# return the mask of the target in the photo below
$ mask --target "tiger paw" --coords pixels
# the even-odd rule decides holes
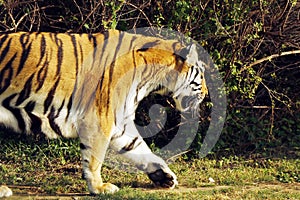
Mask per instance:
[[[11,189],[6,186],[0,186],[0,198],[4,197],[8,197],[12,195],[12,193]]]
[[[172,189],[175,188],[176,185],[178,185],[177,179],[176,175],[172,172],[166,172],[161,169],[159,169],[152,173],[150,173],[148,174],[149,178],[153,181],[156,186],[166,188]]]
[[[96,189],[92,191],[91,190],[91,194],[109,193],[114,193],[120,190],[119,189],[119,188],[113,184],[109,183],[105,183],[100,186],[96,187]]]

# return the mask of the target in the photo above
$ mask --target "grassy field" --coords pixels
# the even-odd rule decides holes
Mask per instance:
[[[60,140],[46,141],[40,144],[36,144],[29,140],[20,138],[16,141],[13,136],[5,134],[5,141],[2,134],[0,141],[0,184],[7,184],[13,189],[15,196],[10,199],[18,199],[22,198],[33,199],[37,198],[38,195],[40,199],[70,199],[74,197],[81,199],[273,199],[300,199],[300,161],[298,157],[286,159],[282,158],[260,158],[244,159],[240,157],[232,156],[219,159],[210,159],[206,158],[187,161],[183,159],[179,159],[171,165],[172,170],[178,175],[179,187],[172,191],[153,188],[151,183],[147,176],[139,172],[130,172],[122,170],[114,165],[105,165],[103,169],[103,176],[104,180],[108,180],[122,188],[118,193],[111,195],[98,195],[93,197],[89,196],[85,181],[81,179],[81,170],[79,149],[77,140]]]

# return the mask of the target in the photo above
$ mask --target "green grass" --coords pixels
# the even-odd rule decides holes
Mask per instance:
[[[171,191],[167,190],[158,190],[154,188],[147,176],[140,172],[136,173],[132,173],[126,172],[110,165],[104,165],[102,174],[104,180],[108,180],[122,188],[118,193],[111,195],[99,195],[92,197],[87,195],[79,197],[83,199],[300,199],[300,159],[290,159],[266,158],[246,159],[239,157],[233,156],[219,159],[210,159],[206,158],[187,161],[183,159],[179,159],[174,163],[170,165],[173,171],[177,174],[180,185],[177,189]],[[38,142],[30,139],[18,138],[2,133],[0,140],[0,184],[6,184],[11,186],[16,195],[20,194],[24,195],[29,193],[33,195],[41,194],[48,195],[64,194],[75,195],[78,193],[88,193],[85,181],[81,179],[81,171],[80,156],[78,140],[57,140]],[[209,182],[209,178],[215,179],[214,183]]]

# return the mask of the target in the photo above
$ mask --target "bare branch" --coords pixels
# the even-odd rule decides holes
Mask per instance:
[[[241,72],[245,71],[246,69],[251,68],[256,65],[262,63],[266,61],[269,61],[275,58],[281,57],[283,56],[296,54],[300,54],[300,50],[291,50],[293,51],[289,51],[276,54],[271,55],[258,60],[252,63],[247,66],[243,67],[240,71]]]

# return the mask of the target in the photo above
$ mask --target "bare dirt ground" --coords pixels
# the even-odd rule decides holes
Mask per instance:
[[[259,183],[261,184],[256,184],[244,186],[214,186],[194,188],[189,188],[180,186],[173,190],[172,191],[168,190],[141,188],[136,189],[146,192],[153,193],[160,192],[181,193],[197,192],[202,191],[212,190],[216,191],[220,190],[229,189],[231,188],[235,190],[249,191],[254,190],[252,191],[257,191],[267,189],[276,191],[287,192],[299,193],[299,200],[300,198],[300,183],[286,184],[263,184]],[[54,195],[42,194],[34,194],[31,192],[29,187],[23,186],[16,187],[23,192],[21,193],[16,193],[11,197],[5,199],[8,200],[27,200],[31,199],[40,200],[51,200],[55,199],[66,200],[78,200],[85,197],[92,197],[87,193],[80,193],[58,194]],[[11,189],[14,189],[13,185]]]

